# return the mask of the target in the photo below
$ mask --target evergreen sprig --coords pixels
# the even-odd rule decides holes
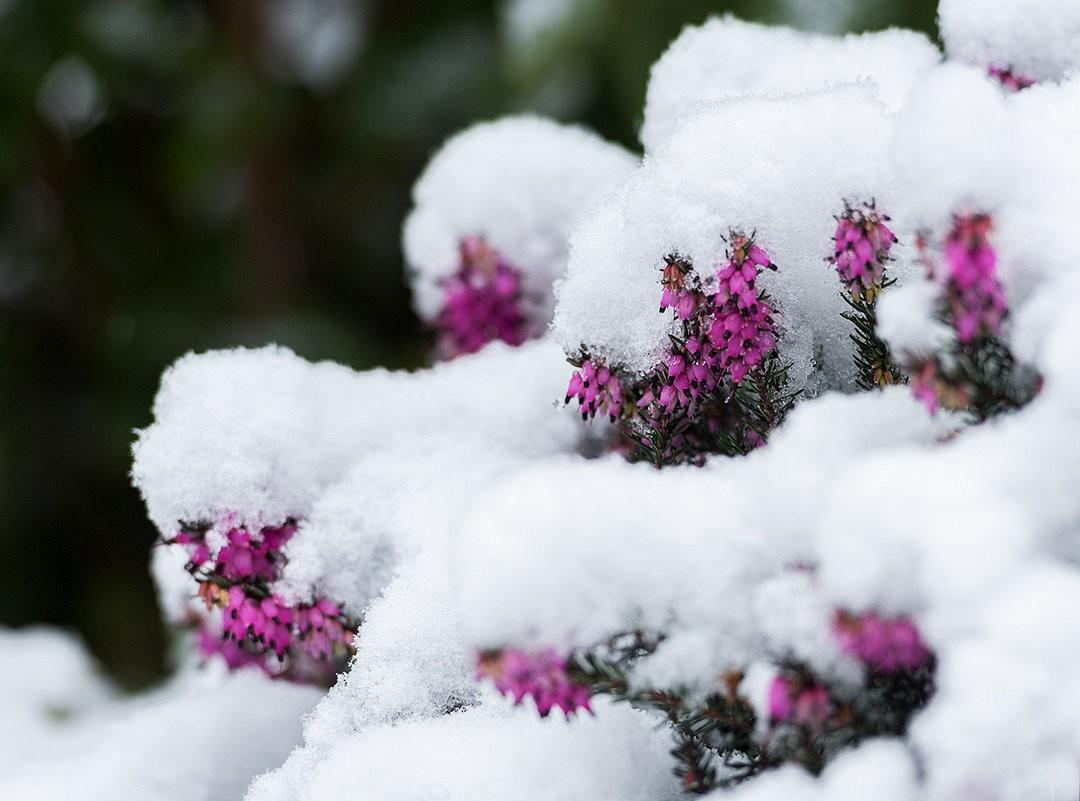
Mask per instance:
[[[858,374],[855,382],[861,390],[871,390],[898,383],[906,383],[906,378],[891,354],[888,345],[876,335],[876,304],[880,291],[894,284],[896,279],[885,279],[877,292],[865,292],[856,297],[849,292],[840,292],[841,296],[850,309],[840,315],[853,326],[854,330],[849,336],[856,348],[854,359]]]

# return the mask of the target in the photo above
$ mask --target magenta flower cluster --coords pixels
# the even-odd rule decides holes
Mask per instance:
[[[214,620],[202,620],[196,643],[205,658],[220,654],[231,668],[257,664],[270,674],[326,680],[332,675],[335,661],[350,655],[355,629],[338,604],[322,597],[309,604],[288,602],[271,590],[285,563],[283,548],[298,529],[294,522],[264,528],[254,533],[241,524],[229,523],[215,554],[208,536],[209,527],[186,527],[168,543],[185,546],[189,557],[188,570],[199,582],[199,593],[208,611],[218,613]]]
[[[741,382],[749,370],[759,365],[776,346],[776,329],[771,305],[763,298],[756,285],[757,276],[764,268],[775,269],[765,251],[744,235],[734,235],[731,242],[731,251],[727,264],[717,272],[718,288],[713,300],[715,305],[715,316],[708,333],[709,340],[716,349],[715,364],[737,384]]]
[[[664,360],[645,376],[621,381],[614,371],[595,358],[584,360],[581,367],[572,374],[565,401],[576,397],[584,419],[591,419],[598,412],[605,413],[614,421],[622,414],[637,415],[655,429],[664,425],[664,417],[684,410],[690,418],[696,417],[696,402],[711,396],[726,379],[736,386],[776,348],[777,334],[773,309],[756,285],[757,277],[764,268],[775,269],[765,251],[748,236],[732,233],[729,260],[714,273],[713,291],[709,293],[689,262],[676,255],[666,257],[662,275],[661,312],[671,309],[682,325],[682,337],[676,337]],[[622,404],[628,394],[633,403]]]
[[[566,392],[565,403],[569,403],[573,397],[578,401],[580,412],[583,420],[590,420],[598,413],[608,416],[613,423],[621,414],[622,394],[619,378],[607,365],[586,358],[582,363],[580,368],[573,372]]]
[[[886,262],[891,260],[890,251],[897,239],[886,223],[889,218],[878,212],[873,203],[855,208],[845,203],[845,212],[838,218],[834,239],[834,254],[828,258],[835,267],[841,282],[855,299],[866,295],[871,301],[882,286]]]
[[[814,731],[820,730],[829,719],[833,706],[826,688],[819,684],[804,680],[803,677],[781,673],[776,676],[770,684],[768,699],[770,723],[774,725],[789,723],[800,725]]]
[[[491,341],[499,340],[515,346],[522,344],[528,337],[528,324],[522,307],[523,281],[521,272],[510,265],[481,237],[471,235],[460,244],[460,264],[457,272],[443,282],[445,297],[443,307],[435,320],[438,348],[442,357],[448,359],[475,352]]]
[[[1003,68],[992,66],[988,68],[988,75],[998,81],[1002,86],[1011,91],[1016,92],[1033,86],[1036,82],[1035,80],[1016,72],[1010,67]]]
[[[904,669],[914,669],[925,663],[930,657],[930,652],[923,640],[919,629],[911,619],[905,616],[886,618],[872,612],[858,615],[839,610],[834,617],[833,632],[842,651],[854,657],[871,669],[889,673]]]
[[[530,653],[513,647],[497,651],[481,653],[477,658],[476,679],[490,679],[501,693],[513,697],[515,704],[520,704],[527,697],[531,697],[535,703],[540,717],[546,717],[554,707],[562,710],[567,718],[580,709],[592,712],[589,704],[590,692],[588,687],[575,683],[569,675],[567,659],[552,648],[545,648]]]
[[[944,256],[947,268],[945,278],[946,296],[957,337],[960,342],[966,344],[983,335],[998,335],[1002,321],[1008,309],[1003,289],[996,275],[997,255],[989,240],[992,223],[990,216],[985,214],[957,215],[945,245]]]

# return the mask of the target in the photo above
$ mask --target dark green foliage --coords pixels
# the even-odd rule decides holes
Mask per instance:
[[[951,354],[950,367],[946,372],[949,381],[962,389],[967,399],[967,409],[977,424],[995,416],[1021,408],[1036,396],[1042,379],[1034,369],[1017,361],[1008,347],[997,337],[983,336],[966,345],[958,343]]]
[[[854,694],[830,692],[831,710],[827,721],[819,728],[789,721],[770,724],[763,739],[753,707],[740,695],[741,673],[724,674],[721,689],[692,704],[683,690],[633,687],[628,675],[637,661],[653,653],[663,638],[637,632],[619,636],[599,647],[574,654],[570,663],[571,680],[589,687],[593,695],[601,694],[659,713],[669,722],[675,743],[671,752],[675,762],[673,770],[686,792],[701,794],[742,783],[767,769],[794,762],[816,775],[841,751],[871,737],[904,735],[914,713],[925,705],[934,692],[935,663],[932,657],[917,669],[884,672],[868,668],[863,686]],[[780,666],[785,676],[794,677],[806,687],[819,683],[807,666],[791,663]]]
[[[906,378],[892,356],[886,343],[876,335],[876,305],[877,293],[871,295],[863,294],[855,298],[850,293],[841,291],[841,296],[850,309],[841,315],[856,329],[849,335],[857,350],[854,357],[857,370],[856,384],[859,388],[865,390],[877,389],[891,384],[906,383]],[[896,279],[884,279],[881,291],[894,284]]]

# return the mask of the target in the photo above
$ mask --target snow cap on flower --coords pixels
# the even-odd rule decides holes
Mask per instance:
[[[523,334],[530,337],[544,332],[552,307],[552,283],[565,272],[567,236],[575,221],[630,171],[636,162],[634,155],[586,130],[531,116],[519,116],[478,124],[452,137],[433,157],[412,189],[413,207],[403,227],[403,246],[416,309],[423,321],[434,322],[454,297],[455,284],[447,285],[461,269],[463,243],[483,241],[501,263],[520,273],[520,311],[524,317]]]
[[[940,0],[938,11],[939,26],[948,57],[985,69],[992,67],[1009,71],[1036,81],[1059,80],[1068,73],[1080,68],[1080,4],[1070,0]]]
[[[684,119],[677,132],[573,232],[567,278],[558,287],[553,333],[569,354],[584,346],[588,353],[641,375],[666,359],[671,334],[680,334],[679,310],[669,304],[657,315],[666,254],[678,253],[701,275],[712,265],[727,263],[728,236],[732,230],[753,232],[782,270],[761,275],[760,286],[783,313],[780,356],[793,363],[790,374],[793,389],[816,389],[853,383],[851,346],[835,277],[821,268],[821,245],[834,234],[836,210],[845,197],[875,197],[887,207],[886,153],[892,130],[891,120],[868,86],[847,86],[785,98],[737,98],[706,105]]]
[[[902,107],[916,77],[940,61],[940,53],[924,34],[898,29],[839,37],[801,32],[782,27],[745,22],[728,15],[707,20],[703,25],[686,27],[652,68],[647,90],[641,138],[647,152],[653,154],[675,132],[682,116],[704,103],[748,95],[777,96],[820,90],[839,84],[865,80],[874,82],[876,96],[892,111]]]

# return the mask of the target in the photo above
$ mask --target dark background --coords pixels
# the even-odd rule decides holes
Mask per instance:
[[[356,368],[423,364],[430,343],[412,313],[402,275],[399,232],[413,181],[444,137],[474,120],[527,109],[582,122],[635,149],[648,68],[683,26],[729,10],[745,18],[829,30],[861,30],[900,25],[933,32],[935,0],[744,0],[570,0],[577,10],[538,36],[525,36],[504,2],[389,0],[114,0],[0,0],[0,625],[52,622],[77,629],[112,673],[127,686],[143,686],[162,675],[166,642],[146,564],[155,533],[127,477],[132,430],[150,423],[150,406],[161,370],[186,350],[280,342],[311,359],[335,359]],[[570,4],[565,0],[518,0],[519,14]],[[299,25],[291,39],[273,32],[305,14],[323,25]]]

